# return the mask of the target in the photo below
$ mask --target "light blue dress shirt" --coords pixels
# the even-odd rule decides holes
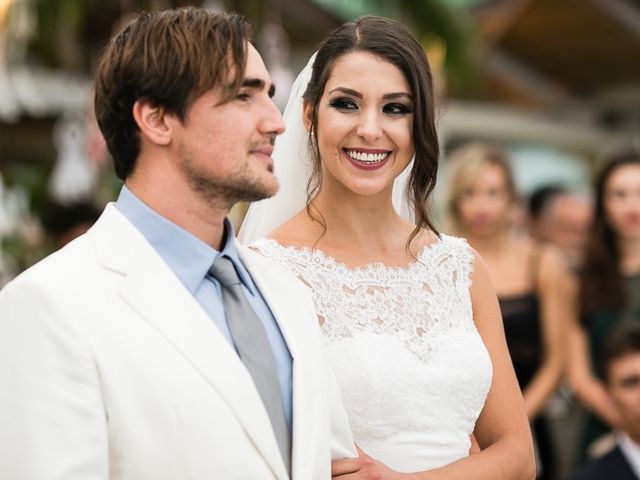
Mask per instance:
[[[132,222],[167,264],[177,277],[202,307],[229,343],[233,346],[233,340],[228,327],[222,302],[221,284],[207,272],[218,255],[224,255],[232,261],[240,278],[245,295],[264,326],[274,355],[285,411],[285,417],[291,430],[292,414],[292,358],[274,316],[240,260],[233,240],[234,233],[231,223],[225,219],[225,229],[222,252],[218,251],[159,214],[146,205],[123,185],[115,207]]]

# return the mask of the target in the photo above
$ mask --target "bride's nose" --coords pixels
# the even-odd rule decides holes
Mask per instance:
[[[381,137],[382,131],[379,115],[377,111],[371,109],[363,111],[359,117],[355,132],[357,136],[359,136],[368,141],[373,141]]]

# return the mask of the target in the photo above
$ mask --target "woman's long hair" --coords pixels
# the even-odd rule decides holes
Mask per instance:
[[[632,151],[628,151],[616,155],[610,158],[596,179],[595,186],[595,212],[593,225],[587,245],[585,260],[581,276],[580,295],[580,303],[583,319],[589,314],[602,309],[620,312],[626,307],[627,301],[624,280],[620,267],[621,257],[617,234],[611,226],[606,216],[605,207],[605,192],[610,177],[618,168],[628,165],[640,165],[640,153]]]

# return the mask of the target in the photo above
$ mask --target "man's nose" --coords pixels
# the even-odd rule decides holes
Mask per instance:
[[[279,109],[270,97],[269,99],[266,108],[263,121],[263,131],[270,134],[277,135],[284,133],[285,127],[282,115]]]

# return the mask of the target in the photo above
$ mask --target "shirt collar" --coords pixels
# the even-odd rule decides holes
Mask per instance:
[[[222,251],[216,250],[182,228],[167,219],[149,207],[124,185],[116,202],[116,207],[122,213],[135,225],[192,295],[196,292],[197,288],[208,274],[209,269],[218,255],[224,255],[231,260],[237,272],[241,282],[245,285],[252,295],[256,295],[256,289],[248,272],[240,260],[234,239],[234,230],[232,224],[225,217]]]
[[[640,445],[631,439],[628,434],[621,432],[617,436],[617,440],[619,447],[630,466],[636,476],[640,478]]]

